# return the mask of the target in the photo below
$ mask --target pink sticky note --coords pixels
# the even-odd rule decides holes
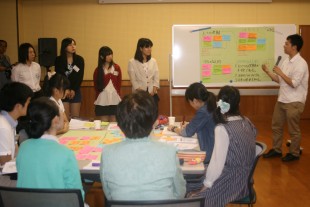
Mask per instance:
[[[92,151],[89,149],[82,149],[78,152],[81,154],[88,154]]]
[[[222,71],[223,74],[231,74],[231,68],[223,68]]]
[[[95,147],[93,150],[93,152],[102,152],[102,148],[98,147]]]
[[[77,154],[76,157],[77,160],[85,160],[87,157],[87,155],[85,154]]]
[[[203,77],[207,77],[211,76],[211,71],[209,70],[204,70],[203,72],[202,70],[202,75]]]
[[[68,143],[68,140],[61,140],[63,139],[59,140],[59,143],[65,145]]]
[[[247,38],[248,37],[248,33],[246,32],[240,32],[239,34],[239,38]]]
[[[202,64],[202,68],[207,70],[211,70],[212,66],[211,64]]]
[[[212,37],[210,36],[204,36],[203,39],[203,41],[207,42],[211,42],[212,41]]]
[[[92,160],[96,160],[98,156],[99,155],[87,155],[86,159]]]

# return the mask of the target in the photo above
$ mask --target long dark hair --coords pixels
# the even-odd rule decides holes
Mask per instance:
[[[55,88],[59,90],[63,90],[65,93],[65,90],[69,88],[70,84],[70,82],[67,77],[61,74],[57,73],[56,72],[49,80],[47,74],[44,80],[43,87],[44,94],[49,97],[53,95],[53,89]]]
[[[146,38],[140,38],[138,41],[136,50],[134,58],[135,59],[142,63],[143,63],[143,56],[141,50],[141,48],[145,48],[152,47],[153,45],[152,41],[150,39]],[[147,60],[148,62],[151,58],[151,55],[147,56]]]
[[[68,45],[70,45],[73,41],[75,45],[76,43],[76,41],[72,38],[68,38],[70,37],[63,39],[61,44],[60,55],[63,59],[67,59],[66,49]],[[77,54],[73,53],[73,57]]]
[[[96,83],[97,81],[98,90],[101,91],[103,90],[104,81],[102,77],[103,77],[103,72],[104,74],[103,67],[106,62],[106,57],[109,55],[113,54],[113,53],[112,49],[106,46],[104,46],[100,48],[98,55],[98,64],[97,68],[98,72]],[[109,68],[111,68],[114,63],[112,58],[112,60],[109,65]]]
[[[203,84],[196,82],[197,83],[193,83],[186,89],[185,96],[186,101],[192,101],[195,99],[200,100],[206,103],[207,107],[207,110],[211,113],[215,111],[216,107],[216,99],[215,95],[211,92],[209,92]]]
[[[216,124],[222,123],[226,123],[227,121],[227,117],[232,116],[236,116],[241,115],[239,109],[240,98],[240,94],[239,90],[235,87],[231,86],[225,86],[221,88],[218,95],[218,100],[222,99],[221,100],[226,103],[230,104],[230,109],[224,114],[221,113],[221,108],[219,107],[217,107],[215,112],[214,115],[214,120]]]
[[[34,138],[36,139],[41,137],[44,133],[46,131],[50,128],[52,124],[52,120],[53,120],[55,116],[59,116],[59,109],[55,102],[46,97],[40,97],[29,104],[27,112],[27,116],[29,121],[27,126],[26,127],[26,131],[30,138]]]

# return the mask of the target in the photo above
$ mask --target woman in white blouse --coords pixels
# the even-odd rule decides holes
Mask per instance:
[[[247,184],[249,175],[255,159],[255,150],[256,128],[246,117],[241,116],[239,109],[240,98],[240,94],[237,88],[230,86],[224,86],[220,91],[218,95],[217,109],[214,116],[215,122],[217,124],[215,128],[215,142],[213,151],[209,166],[208,166],[205,179],[199,190],[189,193],[188,197],[205,196],[205,207],[222,207],[229,203],[229,202],[243,198],[249,194]]]
[[[141,90],[148,91],[154,99],[156,105],[158,105],[159,98],[157,92],[159,88],[159,76],[158,67],[157,63],[155,59],[151,57],[152,48],[153,44],[151,40],[147,38],[140,38],[138,41],[136,50],[134,58],[129,60],[128,68],[128,72],[131,82],[133,91],[137,90]]]
[[[32,100],[39,97],[43,96],[43,93],[40,86],[41,73],[41,69],[39,64],[35,62],[34,61],[36,57],[36,53],[34,47],[29,43],[24,43],[20,45],[18,53],[18,63],[17,65],[13,67],[11,77],[12,81],[19,82],[23,83],[27,85],[32,89],[34,93],[34,98],[33,96]]]

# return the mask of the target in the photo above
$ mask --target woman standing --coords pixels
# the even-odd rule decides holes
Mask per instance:
[[[41,73],[41,69],[39,64],[35,62],[34,61],[36,57],[36,53],[34,47],[29,43],[24,43],[20,45],[18,52],[18,63],[17,65],[13,67],[11,77],[12,81],[24,83],[30,87],[34,93],[32,100],[37,98],[43,96],[43,93],[40,86]]]
[[[55,64],[55,71],[61,74],[66,75],[70,82],[70,87],[63,102],[65,109],[66,114],[69,119],[73,117],[79,117],[80,110],[82,97],[81,95],[80,86],[83,80],[84,72],[84,59],[80,56],[76,54],[76,41],[71,38],[66,38],[62,40],[60,56],[56,57]]]
[[[104,46],[100,48],[98,56],[98,65],[94,72],[93,77],[94,81],[94,85],[96,93],[96,101],[94,102],[95,106],[95,112],[96,116],[99,116],[102,121],[115,122],[116,106],[121,101],[120,94],[120,90],[122,78],[121,68],[116,64],[114,63],[113,58],[113,52],[108,46]]]
[[[153,44],[151,40],[146,38],[140,38],[138,41],[136,50],[134,58],[130,59],[128,66],[128,72],[131,82],[133,91],[137,90],[141,90],[148,91],[153,98],[157,107],[158,107],[159,98],[157,92],[159,88],[159,76],[158,67],[157,63],[155,59],[151,57],[152,48]]]

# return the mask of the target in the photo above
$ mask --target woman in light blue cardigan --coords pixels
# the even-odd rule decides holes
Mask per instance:
[[[81,178],[76,158],[75,158],[74,153],[65,146],[59,144],[56,135],[57,131],[63,127],[63,118],[59,111],[58,106],[53,101],[46,97],[42,97],[31,102],[28,108],[27,115],[30,121],[26,129],[27,133],[31,138],[22,143],[17,156],[16,162],[18,174],[17,187],[30,188],[66,189],[80,189],[84,199],[84,193],[81,181]]]
[[[103,150],[101,161],[101,178],[105,195],[108,200],[149,200],[174,199],[183,198],[186,190],[185,183],[176,153],[176,148],[166,144],[151,140],[149,135],[157,118],[157,108],[151,95],[144,91],[137,91],[134,93],[126,96],[119,104],[117,110],[116,118],[119,126],[126,136],[126,140],[122,142],[106,146]]]

